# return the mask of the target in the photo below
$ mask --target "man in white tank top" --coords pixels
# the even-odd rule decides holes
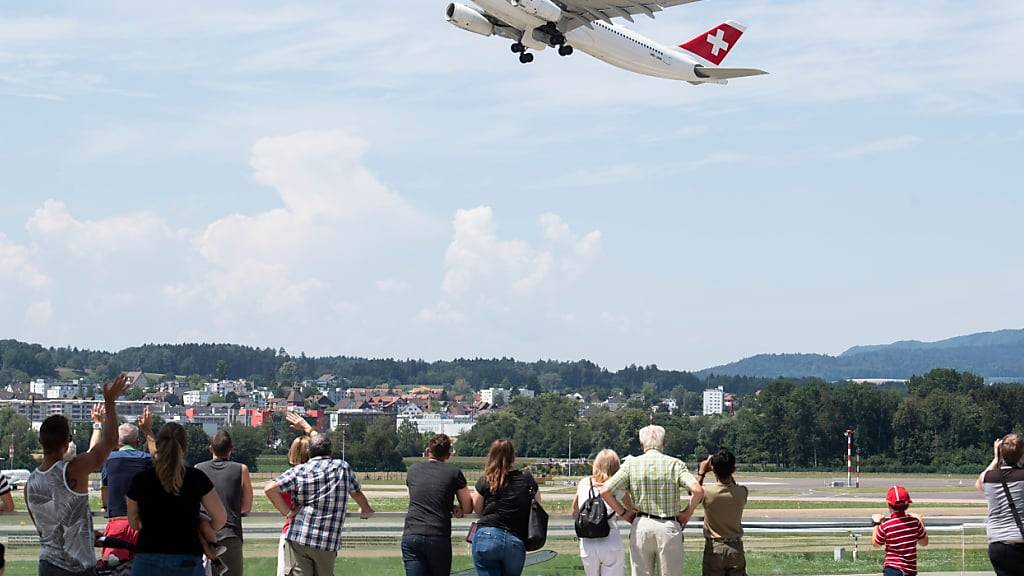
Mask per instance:
[[[39,441],[43,448],[43,462],[30,476],[25,489],[27,507],[39,534],[41,547],[38,575],[43,576],[90,576],[95,574],[96,564],[93,527],[88,496],[88,482],[90,473],[99,469],[117,444],[117,430],[118,424],[115,401],[127,387],[127,378],[122,374],[112,383],[103,386],[105,415],[101,441],[84,454],[70,453],[71,435],[69,421],[62,415],[51,416],[44,421],[39,432]]]

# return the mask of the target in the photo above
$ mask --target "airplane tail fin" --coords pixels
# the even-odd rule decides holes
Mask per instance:
[[[713,65],[718,66],[732,49],[746,30],[746,26],[734,21],[727,21],[679,46],[680,48],[704,60]]]

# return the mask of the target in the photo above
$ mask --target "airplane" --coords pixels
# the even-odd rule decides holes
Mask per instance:
[[[452,2],[446,8],[446,20],[461,29],[485,36],[499,36],[513,41],[511,48],[523,65],[532,62],[535,56],[527,50],[541,51],[548,47],[557,48],[560,56],[571,56],[576,48],[608,64],[639,74],[687,82],[691,84],[726,84],[729,79],[767,74],[764,70],[741,68],[722,68],[718,67],[745,31],[745,26],[733,21],[727,21],[677,47],[664,46],[612,21],[619,17],[634,23],[633,15],[643,14],[651,18],[665,8],[691,3],[699,0],[472,0],[474,6]]]

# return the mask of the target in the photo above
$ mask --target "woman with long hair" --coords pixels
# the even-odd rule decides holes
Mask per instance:
[[[288,454],[288,461],[291,467],[306,463],[309,459],[309,437],[304,435],[295,438],[290,446]],[[285,571],[285,554],[286,542],[285,538],[291,523],[291,515],[285,518],[279,542],[278,551],[277,576],[286,576]],[[292,499],[290,493],[286,492],[282,492],[282,496],[290,509],[292,506]]]
[[[473,499],[474,512],[480,515],[472,544],[472,555],[478,576],[519,576],[524,568],[531,504],[531,499],[541,500],[538,485],[530,473],[513,469],[515,450],[511,441],[498,439],[492,444],[483,475],[476,484]]]
[[[204,473],[186,465],[187,433],[181,425],[172,422],[162,425],[156,440],[157,453],[154,457],[154,468],[138,473],[133,479],[127,493],[127,508],[130,526],[139,532],[132,572],[134,576],[159,574],[163,576],[202,576],[204,572],[202,560],[203,548],[198,529],[201,505],[205,508],[214,531],[222,528],[226,521],[225,509],[210,480]]]
[[[579,514],[581,504],[595,495],[598,499],[598,505],[606,506],[608,513],[609,534],[606,538],[580,538],[580,555],[586,576],[623,576],[625,567],[625,551],[613,511],[600,497],[600,491],[603,486],[620,468],[620,460],[616,452],[610,449],[604,449],[596,456],[592,466],[592,474],[578,483],[577,492],[572,503],[572,511],[574,516]],[[632,503],[627,492],[621,491],[614,495],[628,509],[632,508]]]

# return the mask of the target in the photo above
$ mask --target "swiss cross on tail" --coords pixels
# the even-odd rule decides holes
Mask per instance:
[[[727,21],[683,44],[679,47],[699,57],[716,66],[720,64],[735,45],[747,27],[733,21]]]

